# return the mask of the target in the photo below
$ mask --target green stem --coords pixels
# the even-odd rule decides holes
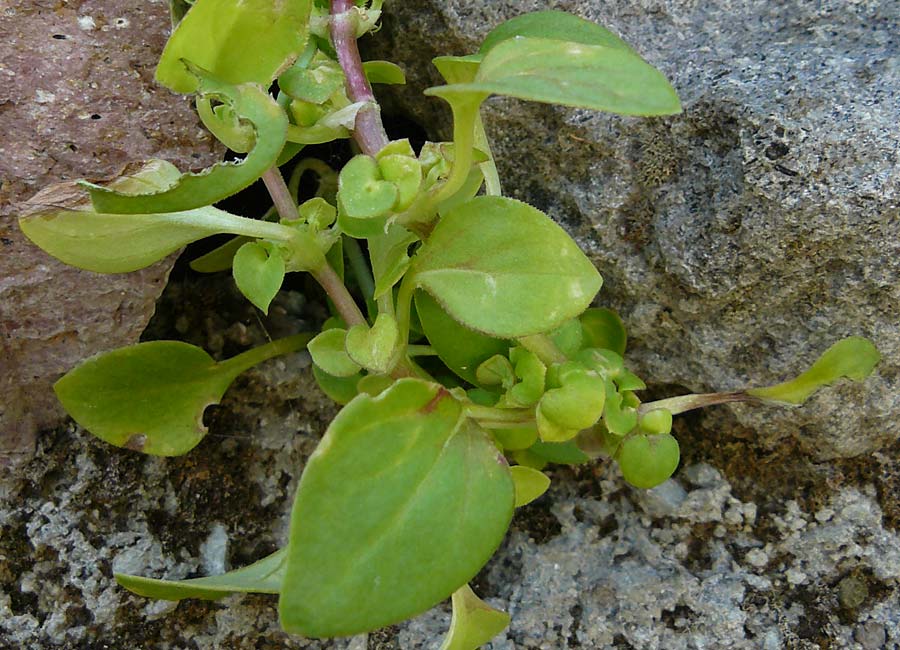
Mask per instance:
[[[263,345],[244,352],[224,361],[218,363],[218,367],[223,370],[237,375],[269,359],[303,349],[314,335],[310,333],[302,333],[295,335],[275,340]]]
[[[432,201],[435,206],[445,200],[450,198],[464,186],[473,162],[473,152],[475,137],[475,128],[480,102],[468,98],[450,102],[454,121],[454,159],[450,174],[447,179],[439,188]]]
[[[327,263],[318,269],[311,272],[313,276],[326,292],[340,315],[345,322],[348,328],[358,324],[368,325],[366,320],[341,279],[330,265]]]
[[[502,196],[502,190],[500,181],[494,158],[487,136],[479,110],[477,111],[475,121],[475,146],[482,150],[488,155],[490,159],[480,165],[484,179],[486,196]]]
[[[758,402],[759,400],[743,391],[726,392],[701,394],[692,394],[674,397],[641,404],[638,409],[639,417],[653,410],[664,409],[675,415],[688,411],[709,406],[726,403],[747,402]]]
[[[534,422],[534,413],[533,409],[520,408],[508,409],[504,409],[485,406],[474,404],[466,404],[464,408],[467,416],[477,420],[481,423],[486,424],[501,425],[510,426],[520,424],[529,424]]]
[[[367,303],[371,300],[374,295],[375,289],[374,279],[370,268],[363,252],[357,240],[348,236],[343,236],[343,247],[353,273],[361,291],[366,299]]]
[[[568,359],[559,349],[549,336],[545,334],[537,334],[519,338],[518,341],[524,348],[534,353],[547,366],[566,362]]]
[[[422,356],[436,356],[437,354],[436,350],[431,345],[407,345],[407,353],[409,357]]]
[[[277,166],[273,166],[262,175],[262,179],[271,197],[281,219],[287,221],[294,221],[299,217],[298,213],[297,206]]]

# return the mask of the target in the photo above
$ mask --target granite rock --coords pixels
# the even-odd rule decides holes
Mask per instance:
[[[51,388],[52,382],[79,361],[98,352],[135,342],[149,319],[171,268],[172,259],[133,274],[109,276],[81,271],[59,263],[31,244],[21,233],[15,220],[20,204],[48,184],[84,177],[103,178],[117,173],[126,163],[153,157],[167,158],[184,169],[203,167],[221,157],[222,150],[201,127],[187,98],[176,96],[153,82],[153,70],[169,30],[166,2],[136,3],[119,0],[43,3],[15,0],[4,3],[0,18],[0,128],[5,137],[0,144],[0,430],[0,464],[27,459],[33,448],[36,431],[59,424],[63,416]]]

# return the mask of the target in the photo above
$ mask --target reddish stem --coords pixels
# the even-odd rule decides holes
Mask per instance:
[[[338,56],[338,61],[345,75],[347,95],[352,102],[363,102],[367,103],[357,113],[354,132],[354,138],[364,153],[373,156],[389,142],[381,120],[380,109],[376,101],[370,85],[364,73],[357,45],[356,32],[356,19],[355,6],[352,0],[331,0],[331,32],[333,44]]]

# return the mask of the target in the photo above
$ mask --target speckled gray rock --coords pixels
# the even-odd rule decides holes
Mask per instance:
[[[900,152],[900,6],[895,2],[771,2],[766,0],[702,3],[656,0],[482,2],[478,0],[418,1],[391,6],[372,53],[405,63],[411,87],[395,99],[397,107],[446,138],[448,113],[436,98],[420,109],[419,91],[439,80],[428,62],[433,55],[470,53],[491,26],[520,13],[550,6],[571,11],[612,28],[668,76],[683,99],[684,115],[670,119],[639,120],[502,99],[489,100],[483,111],[507,193],[541,207],[565,225],[591,254],[606,279],[599,301],[621,312],[631,334],[630,362],[651,382],[677,385],[692,391],[722,390],[776,382],[803,368],[835,340],[853,333],[873,338],[885,357],[877,375],[863,386],[843,386],[794,411],[733,409],[742,423],[772,443],[792,435],[816,458],[847,457],[875,450],[900,436],[900,409],[897,360],[900,356]]]
[[[51,4],[16,0],[3,3],[0,13],[0,181],[0,463],[28,458],[38,430],[58,424],[62,416],[50,384],[82,358],[135,341],[145,327],[171,267],[171,260],[134,274],[105,276],[67,268],[32,245],[19,231],[16,221],[17,205],[51,183],[83,177],[102,178],[116,173],[125,163],[152,157],[166,158],[185,168],[205,166],[221,156],[222,151],[201,128],[188,101],[153,83],[152,73],[169,29],[166,3],[136,3],[120,0]]]

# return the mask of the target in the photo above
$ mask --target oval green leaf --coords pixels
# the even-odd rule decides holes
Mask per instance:
[[[475,575],[498,546],[512,517],[514,493],[508,467],[489,437],[462,414],[462,407],[441,385],[405,378],[378,396],[359,395],[338,414],[303,472],[292,513],[288,565],[279,605],[282,625],[286,631],[310,637],[344,636],[369,631],[416,615],[446,598]]]
[[[153,455],[174,456],[184,454],[195,446],[207,432],[201,418],[207,406],[218,403],[236,376],[264,360],[299,349],[310,339],[309,335],[303,334],[278,340],[219,363],[200,348],[179,341],[156,341],[138,344],[98,355],[83,362],[56,382],[54,389],[62,405],[75,421],[96,436],[111,444]]]
[[[166,45],[156,71],[156,81],[180,93],[191,93],[197,89],[197,79],[186,70],[182,61],[186,60],[204,68],[226,81],[234,84],[253,82],[268,86],[281,70],[300,54],[306,43],[311,0],[197,0],[179,23]]]
[[[583,348],[599,348],[612,350],[621,356],[625,353],[627,342],[627,337],[624,325],[617,313],[607,308],[589,308],[579,316],[583,329]]]
[[[479,598],[466,583],[453,593],[451,626],[439,650],[476,650],[500,633],[509,625],[510,619],[509,615],[493,608]]]
[[[416,311],[427,339],[446,366],[458,376],[474,385],[479,385],[476,375],[477,368],[486,360],[496,355],[507,355],[510,345],[508,341],[486,336],[463,326],[447,314],[431,296],[423,291],[416,291],[415,296]]]
[[[671,477],[678,465],[680,457],[679,446],[676,439],[669,434],[653,435],[638,434],[627,438],[623,441],[615,456],[624,479],[633,486],[645,489],[656,487]]]
[[[869,376],[881,359],[881,355],[870,340],[860,337],[849,337],[830,346],[808,370],[792,380],[768,387],[746,390],[747,394],[767,401],[792,405],[800,405],[820,388],[843,378],[860,381]]]
[[[99,212],[126,214],[176,212],[209,205],[234,194],[250,185],[277,161],[286,140],[288,125],[287,115],[280,105],[260,87],[254,84],[234,86],[216,79],[197,69],[193,69],[199,80],[199,92],[228,105],[236,116],[252,125],[255,137],[254,146],[242,161],[218,163],[199,173],[185,173],[170,187],[151,193],[124,193],[109,187],[87,184],[94,207]]]
[[[600,275],[571,238],[545,214],[526,204],[509,198],[480,196],[472,199],[448,212],[440,221],[425,244],[419,250],[411,267],[418,285],[430,293],[448,314],[464,325],[497,338],[515,338],[551,330],[579,314],[589,305],[602,283]]]
[[[184,580],[165,580],[118,573],[114,575],[117,583],[137,595],[163,600],[176,601],[189,598],[208,600],[216,600],[233,593],[279,593],[283,581],[287,554],[286,549],[282,549],[248,566],[220,575]]]
[[[629,49],[542,38],[520,36],[499,42],[485,55],[472,82],[429,88],[425,94],[445,97],[452,102],[454,97],[470,97],[479,102],[491,93],[527,100],[606,111],[626,115],[667,115],[682,112],[677,94],[663,75]]]

